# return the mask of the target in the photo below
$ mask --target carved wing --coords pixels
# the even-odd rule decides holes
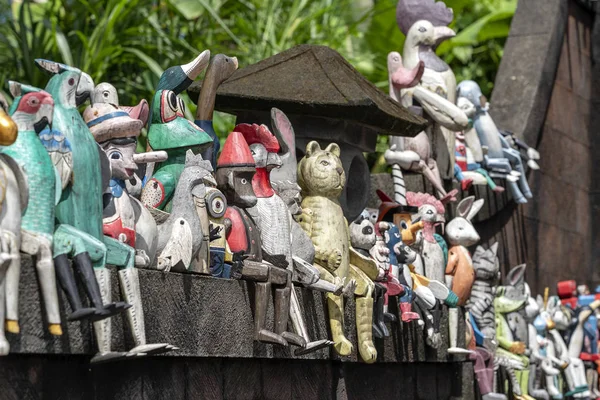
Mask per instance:
[[[27,207],[29,199],[29,185],[26,176],[24,172],[16,161],[11,157],[5,154],[0,154],[0,162],[3,162],[13,173],[15,177],[19,190],[21,210],[24,211]]]
[[[167,271],[181,263],[185,270],[189,269],[192,259],[193,237],[191,228],[188,222],[184,218],[179,218],[174,221],[170,237],[164,249],[158,257],[158,268]]]
[[[40,140],[45,147],[56,169],[58,176],[60,177],[61,187],[64,190],[71,180],[73,171],[72,152],[71,145],[67,138],[58,130],[44,129],[39,135]]]

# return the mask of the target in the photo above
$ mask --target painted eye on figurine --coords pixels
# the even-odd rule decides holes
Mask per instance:
[[[68,83],[71,87],[72,86],[76,83],[75,82],[74,78],[70,78],[68,81]]]
[[[325,160],[323,160],[319,163],[324,166],[328,166],[330,165],[329,161]]]
[[[401,221],[400,225],[403,230],[409,229],[408,228],[408,226],[406,222],[405,221]]]
[[[115,151],[109,154],[109,158],[113,160],[118,160],[122,158],[122,154],[119,152],[117,151]]]
[[[36,106],[39,104],[39,99],[36,97],[30,97],[27,102],[29,106],[35,107]]]
[[[179,107],[179,112],[180,116],[184,116],[185,112],[185,105],[184,101],[180,98],[176,98],[178,99]]]
[[[426,32],[426,28],[424,27],[419,27],[419,32],[424,33],[422,32]]]
[[[249,182],[244,178],[243,177],[240,181],[240,183],[243,185],[245,185]]]
[[[224,216],[227,206],[226,200],[221,192],[215,189],[213,189],[207,194],[206,199],[207,208],[209,213],[211,217],[216,218],[220,218]]]
[[[107,90],[105,91],[103,91],[103,96],[104,98],[108,98],[110,96],[110,92]]]
[[[170,92],[168,96],[168,104],[172,111],[177,111],[179,106],[179,102],[177,96],[174,92]]]
[[[160,109],[161,115],[161,120],[165,123],[169,122],[175,119],[178,115],[179,103],[177,96],[173,91],[164,90],[161,96],[161,105]]]

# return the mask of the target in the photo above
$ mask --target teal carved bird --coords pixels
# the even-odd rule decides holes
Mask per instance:
[[[168,160],[156,165],[152,178],[143,188],[141,200],[146,206],[170,212],[172,198],[180,176],[184,168],[187,150],[192,150],[196,155],[213,143],[213,138],[184,116],[184,103],[172,90],[157,90],[153,100],[152,115],[148,132],[149,143],[154,151],[163,150],[168,153]]]

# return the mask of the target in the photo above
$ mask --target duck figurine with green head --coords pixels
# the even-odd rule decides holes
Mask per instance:
[[[195,124],[184,117],[185,107],[183,102],[174,91],[163,89],[156,92],[152,103],[151,118],[148,133],[149,146],[155,151],[164,150],[168,155],[168,160],[155,165],[152,179],[148,181],[143,190],[141,199],[145,206],[162,210],[167,212],[171,212],[171,201],[181,174],[184,168],[187,150],[191,150],[198,155],[202,150],[213,143],[212,138]]]

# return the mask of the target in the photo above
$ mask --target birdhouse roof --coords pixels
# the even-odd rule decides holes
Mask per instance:
[[[399,136],[414,136],[425,128],[427,121],[414,115],[376,87],[357,71],[338,53],[329,47],[314,45],[300,45],[237,71],[218,88],[215,109],[235,114],[244,111],[270,111],[272,107],[276,107],[288,114],[293,114],[343,120],[363,125],[384,134]],[[188,89],[191,99],[197,100],[202,82],[197,82]]]

